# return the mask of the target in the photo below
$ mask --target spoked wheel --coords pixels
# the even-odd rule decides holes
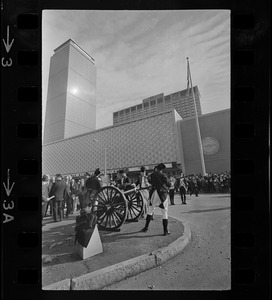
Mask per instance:
[[[126,220],[127,212],[127,202],[122,192],[118,188],[111,186],[105,186],[100,189],[96,194],[95,199],[96,199],[93,210],[97,212],[97,222],[98,226],[102,229],[111,230],[119,228]]]
[[[125,195],[128,201],[128,206],[127,221],[133,221],[139,218],[143,212],[144,206],[143,198],[141,192],[137,191],[135,193],[135,191]]]

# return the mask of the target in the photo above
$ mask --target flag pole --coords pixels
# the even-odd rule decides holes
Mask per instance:
[[[201,164],[202,174],[204,177],[206,174],[205,163],[204,158],[202,144],[200,130],[198,116],[196,104],[194,91],[192,81],[190,69],[189,64],[189,59],[187,56],[187,80],[189,80],[188,84],[187,82],[187,88],[190,82],[192,93],[193,99],[195,112],[196,128],[197,129],[198,143],[200,155]]]

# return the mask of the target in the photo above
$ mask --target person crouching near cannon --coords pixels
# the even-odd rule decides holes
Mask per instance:
[[[94,197],[96,193],[102,186],[102,180],[99,175],[100,175],[100,171],[99,168],[97,168],[94,173],[94,175],[90,176],[86,181],[85,185],[86,189],[86,192],[84,204],[84,210],[87,206],[89,207],[94,206],[92,205],[97,206],[97,201],[95,201]]]
[[[151,186],[148,180],[148,176],[146,174],[146,169],[143,165],[140,170],[141,172],[136,182],[136,186],[140,188],[143,198],[143,209],[142,218],[146,217],[148,211],[149,197],[149,193],[148,188]]]
[[[170,231],[168,231],[168,199],[169,201],[168,188],[170,187],[170,183],[167,177],[163,172],[161,171],[167,167],[162,163],[156,167],[156,171],[154,171],[151,175],[151,184],[152,186],[150,194],[150,203],[147,214],[145,227],[140,231],[143,232],[147,232],[152,215],[156,207],[158,206],[161,208],[162,216],[163,229],[164,235],[166,235],[170,234]]]
[[[122,169],[118,171],[117,175],[117,179],[116,184],[119,189],[125,191],[130,189],[134,187],[131,185],[131,181],[124,169]]]

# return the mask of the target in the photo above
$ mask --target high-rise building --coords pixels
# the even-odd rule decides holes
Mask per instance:
[[[70,39],[54,50],[54,54],[51,58],[50,65],[46,111],[45,119],[43,144],[47,144],[53,142],[82,134],[96,129],[96,66],[93,58],[72,40]]]
[[[189,118],[195,116],[195,111],[194,102],[191,90],[188,95],[187,89],[164,96],[163,93],[149,97],[150,98],[143,99],[142,103],[134,106],[117,111],[113,113],[113,125],[116,125],[128,122],[128,121],[136,119],[173,108],[176,110],[183,119]],[[197,112],[200,117],[202,114],[200,102],[200,94],[197,86],[195,86],[194,90]]]

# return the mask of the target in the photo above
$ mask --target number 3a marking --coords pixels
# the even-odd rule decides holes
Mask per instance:
[[[5,67],[10,67],[12,64],[12,60],[13,59],[9,58],[9,64],[7,59],[5,63],[4,64],[4,59],[5,59],[3,56],[2,61],[2,66]]]

